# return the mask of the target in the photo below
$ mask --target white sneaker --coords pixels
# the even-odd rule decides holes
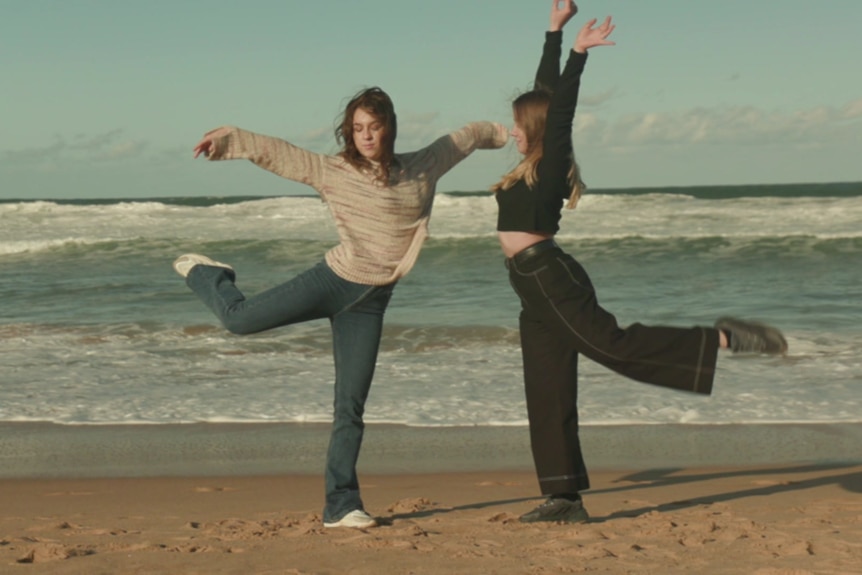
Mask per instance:
[[[329,528],[340,527],[361,528],[369,528],[378,526],[376,520],[361,509],[358,509],[350,512],[336,522],[324,522],[324,527]]]
[[[179,256],[173,263],[173,268],[181,277],[186,278],[193,267],[197,265],[203,265],[226,268],[226,269],[233,270],[231,266],[211,259],[205,256],[198,254],[190,253]]]

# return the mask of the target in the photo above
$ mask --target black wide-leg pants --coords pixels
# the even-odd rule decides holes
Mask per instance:
[[[578,492],[589,488],[589,481],[579,441],[577,403],[577,366],[579,353],[633,380],[664,387],[703,394],[711,394],[719,344],[718,331],[713,328],[697,327],[687,328],[648,326],[637,323],[621,329],[615,317],[600,306],[588,274],[575,259],[561,250],[552,240],[545,240],[506,260],[511,284],[521,300],[520,328],[527,406],[533,455],[542,494]]]

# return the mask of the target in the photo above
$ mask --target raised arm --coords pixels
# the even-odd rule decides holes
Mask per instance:
[[[571,0],[552,0],[549,28],[545,35],[545,42],[541,59],[537,71],[534,83],[534,89],[553,92],[556,88],[560,75],[560,60],[562,48],[562,31],[567,22],[577,13],[578,9],[575,3]]]
[[[544,152],[539,175],[540,181],[558,182],[566,179],[571,162],[572,152],[572,126],[578,99],[581,75],[586,62],[589,49],[596,46],[614,45],[607,39],[614,27],[608,16],[600,26],[596,26],[597,19],[590,20],[582,27],[577,36],[556,90],[553,94],[548,110],[543,144]]]

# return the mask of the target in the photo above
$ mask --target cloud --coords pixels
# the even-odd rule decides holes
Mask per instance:
[[[107,132],[96,134],[77,134],[69,140],[62,135],[56,135],[53,143],[44,146],[17,150],[7,150],[0,155],[0,164],[50,170],[69,164],[118,162],[141,156],[147,146],[146,141],[135,141],[123,137],[123,130],[115,129]]]
[[[114,143],[122,134],[122,129],[115,129],[105,133],[93,135],[77,134],[74,138],[74,142],[70,147],[75,149],[97,153]]]
[[[617,97],[618,93],[617,88],[611,88],[611,89],[601,93],[578,98],[578,107],[590,107],[599,106]]]
[[[417,113],[398,113],[398,133],[396,147],[399,151],[416,149],[429,144],[434,140],[446,133],[446,128],[440,126],[439,112]],[[305,132],[292,139],[288,136],[287,140],[298,146],[323,153],[335,153],[339,147],[335,144],[334,127],[327,126]]]
[[[59,136],[55,136],[55,143],[46,146],[35,148],[28,148],[17,150],[9,150],[5,152],[0,162],[11,164],[20,164],[29,165],[56,162],[63,152],[67,147],[66,142]]]
[[[154,150],[148,157],[149,162],[156,165],[179,164],[187,161],[192,158],[192,151],[191,147],[183,146],[172,146],[170,147],[162,148],[158,150]]]
[[[126,140],[113,144],[105,149],[100,151],[93,156],[93,159],[99,161],[117,161],[141,156],[147,147],[147,143],[142,141],[130,141]]]
[[[840,107],[824,106],[792,111],[770,111],[751,106],[742,106],[707,108],[700,107],[673,113],[661,113],[653,112],[623,116],[609,122],[594,114],[578,114],[575,125],[575,136],[578,141],[613,147],[711,145],[737,145],[741,146],[776,145],[816,146],[846,140],[859,132],[857,121],[862,115],[862,98]]]
[[[438,112],[419,113],[407,112],[398,116],[398,137],[396,146],[398,150],[411,150],[426,146],[444,134],[447,130],[440,125]]]
[[[843,116],[847,119],[852,119],[862,117],[862,97],[845,105],[842,109]]]
[[[326,146],[332,146],[335,140],[335,131],[334,126],[328,126],[308,131],[298,136],[296,141],[292,143],[301,147],[312,150],[319,150]]]

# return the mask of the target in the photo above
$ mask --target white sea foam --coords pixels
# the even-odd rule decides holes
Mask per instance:
[[[277,240],[289,237],[332,242],[337,238],[327,206],[317,198],[285,197],[205,207],[176,206],[154,202],[132,202],[104,205],[64,205],[47,202],[0,204],[4,224],[0,232],[0,255],[51,248],[68,241],[88,242],[170,238],[202,241],[214,238],[237,240]],[[636,237],[660,239],[723,237],[727,238],[802,237],[833,239],[862,237],[862,203],[856,198],[746,198],[729,201],[702,200],[670,194],[635,196],[586,195],[576,211],[565,211],[558,238],[562,240],[621,239]],[[439,239],[495,236],[496,204],[492,196],[448,196],[441,193],[435,201],[431,226],[432,237]]]
[[[114,333],[99,333],[99,328],[67,330],[23,326],[0,333],[4,350],[4,385],[0,395],[0,421],[48,421],[73,424],[137,423],[184,423],[200,421],[287,422],[330,421],[332,395],[332,361],[328,350],[304,345],[303,338],[322,327],[305,326],[305,336],[289,329],[251,338],[237,338],[216,330],[203,337],[168,329],[136,334],[132,326]],[[581,365],[580,411],[582,424],[675,423],[862,422],[862,399],[856,389],[862,362],[855,352],[862,340],[847,341],[844,334],[796,334],[790,341],[793,352],[786,359],[722,356],[713,397],[679,393],[631,382],[585,359]],[[513,341],[496,344],[479,341],[455,347],[406,352],[390,345],[381,355],[366,417],[367,422],[398,423],[417,426],[526,425],[519,349]]]
[[[244,289],[260,290],[316,261],[336,238],[328,208],[317,198],[287,197],[196,207],[149,201],[99,205],[67,205],[48,202],[0,203],[0,295],[6,303],[0,311],[0,421],[51,421],[70,424],[171,423],[202,421],[329,421],[332,402],[331,336],[325,320],[243,338],[227,335],[169,268],[174,255],[204,247],[237,256]],[[859,375],[862,371],[862,299],[862,202],[857,198],[747,198],[717,201],[667,194],[633,196],[587,194],[576,212],[565,212],[558,240],[585,255],[602,299],[622,322],[682,323],[712,322],[719,311],[773,320],[785,329],[792,353],[786,358],[747,358],[722,354],[713,397],[676,393],[631,382],[585,359],[581,364],[580,413],[584,425],[625,424],[861,421]],[[422,426],[527,424],[517,330],[518,301],[509,288],[495,242],[496,204],[492,196],[437,196],[431,226],[432,237],[415,270],[399,284],[387,315],[387,326],[366,420]]]

